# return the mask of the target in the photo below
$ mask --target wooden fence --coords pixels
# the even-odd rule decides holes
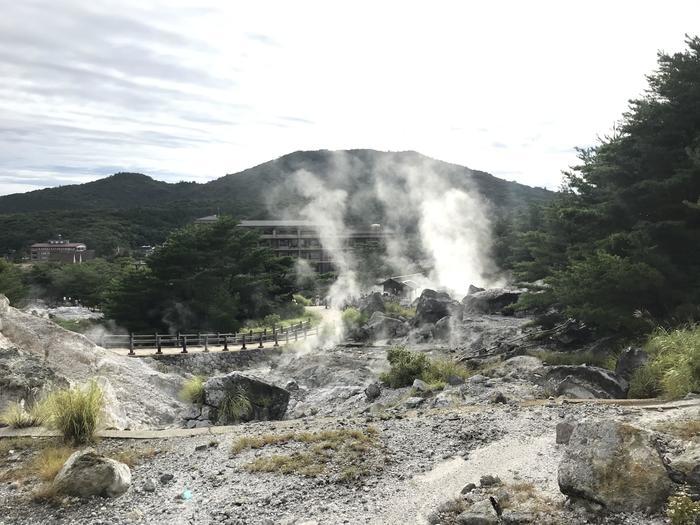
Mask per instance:
[[[105,348],[129,348],[128,356],[136,356],[137,351],[148,349],[156,349],[155,355],[163,354],[162,348],[181,348],[181,353],[188,354],[188,347],[203,347],[203,352],[209,352],[209,346],[223,346],[222,351],[229,351],[229,346],[239,346],[244,351],[250,344],[263,349],[265,343],[273,343],[273,347],[278,347],[280,342],[287,343],[319,334],[318,326],[312,326],[310,320],[284,328],[273,327],[272,330],[264,330],[255,332],[251,330],[237,333],[214,333],[140,334],[104,335],[101,339],[101,345]]]

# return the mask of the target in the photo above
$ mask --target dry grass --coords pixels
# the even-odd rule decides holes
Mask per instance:
[[[377,461],[377,454],[372,454],[378,446],[378,431],[372,426],[364,430],[356,429],[341,429],[316,432],[290,432],[279,434],[268,434],[254,437],[248,436],[237,439],[232,446],[232,452],[236,454],[252,449],[260,449],[270,446],[301,445],[301,449],[284,454],[276,454],[257,458],[245,465],[246,470],[253,472],[274,472],[282,474],[293,474],[312,477],[328,474],[334,474],[339,481],[350,481],[366,476]]]
[[[676,436],[685,439],[693,439],[700,438],[700,420],[686,420],[682,421],[674,421],[661,423],[656,426],[656,430]]]
[[[63,466],[65,462],[75,450],[65,446],[60,447],[51,447],[41,450],[31,466],[31,470],[41,479],[45,481],[52,481]]]
[[[25,450],[31,448],[36,445],[38,440],[33,439],[29,437],[16,437],[12,438],[4,438],[0,439],[0,459],[7,455],[11,450]]]
[[[207,378],[197,375],[185,381],[178,395],[179,398],[183,401],[195,404],[202,404],[204,401],[204,384]]]
[[[155,457],[160,452],[156,449],[151,447],[147,447],[149,448],[122,450],[115,453],[109,454],[110,458],[125,464],[130,468],[132,468],[142,463]]]
[[[7,406],[0,415],[0,422],[13,428],[26,428],[40,426],[46,421],[47,417],[46,411],[43,404],[39,403],[35,403],[28,411],[22,403],[13,402],[7,405]]]
[[[92,381],[85,386],[59,390],[51,393],[45,402],[46,409],[49,416],[48,423],[61,433],[65,441],[75,444],[81,444],[93,441],[104,407],[104,398],[102,390],[96,382]]]

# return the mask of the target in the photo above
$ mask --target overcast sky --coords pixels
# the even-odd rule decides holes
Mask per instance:
[[[657,50],[675,51],[683,49],[684,33],[698,31],[699,1],[501,1],[479,2],[341,1],[217,2],[169,0],[76,1],[0,0],[0,195],[92,180],[120,171],[138,171],[166,181],[193,180],[201,182],[250,167],[296,150],[360,148],[411,150],[531,185],[558,188],[561,170],[575,162],[574,147],[590,145],[618,119],[629,99],[642,93],[646,74],[654,69]]]

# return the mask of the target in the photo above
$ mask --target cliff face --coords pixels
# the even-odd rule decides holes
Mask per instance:
[[[182,376],[157,372],[144,359],[125,359],[95,344],[82,335],[65,330],[51,321],[22,312],[12,307],[4,296],[0,295],[0,361],[8,363],[6,378],[11,385],[11,378],[24,379],[24,384],[17,383],[15,388],[3,392],[0,398],[0,410],[9,402],[24,399],[28,402],[50,389],[63,386],[81,384],[94,378],[104,390],[107,403],[104,426],[120,429],[129,428],[136,429],[168,426],[174,423],[183,406],[177,399],[177,392],[182,381]]]

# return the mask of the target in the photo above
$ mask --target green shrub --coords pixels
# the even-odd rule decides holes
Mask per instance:
[[[387,359],[390,365],[390,370],[380,375],[380,380],[392,388],[398,388],[411,385],[415,379],[420,379],[428,383],[435,391],[443,388],[454,378],[465,379],[471,375],[470,371],[462,365],[449,359],[429,359],[425,354],[418,352],[412,352],[403,347],[392,347],[387,352]]]
[[[40,426],[45,422],[46,416],[43,404],[39,403],[34,404],[29,410],[26,410],[23,403],[11,402],[0,415],[0,422],[13,428],[24,428]]]
[[[700,391],[700,326],[690,324],[690,326],[669,331],[661,328],[651,335],[646,343],[645,348],[650,358],[648,363],[636,372],[631,381],[630,397],[647,397],[659,395],[672,399],[680,398],[689,393]]]
[[[670,520],[671,525],[695,525],[700,523],[700,502],[696,502],[690,497],[684,488],[676,494],[672,496],[668,499],[667,512],[667,516]]]
[[[65,441],[77,444],[87,443],[93,441],[96,430],[101,419],[104,407],[104,396],[102,390],[95,381],[91,381],[87,386],[58,390],[49,395],[45,402],[50,425],[61,433]]]
[[[261,327],[267,327],[271,328],[279,325],[281,320],[280,315],[276,314],[269,314],[262,319]]]
[[[349,307],[344,310],[341,317],[344,327],[347,331],[351,331],[356,329],[366,322],[366,317],[362,315],[360,311],[353,307]]]
[[[416,313],[416,307],[403,307],[400,303],[392,301],[388,301],[384,303],[386,313],[404,317],[407,318],[411,318],[415,317]]]
[[[222,402],[218,410],[218,418],[220,422],[228,423],[239,422],[251,418],[252,406],[249,395],[246,389],[241,386],[237,386],[233,391],[228,393]]]
[[[202,404],[204,401],[204,387],[205,377],[197,375],[185,381],[179,393],[178,397],[183,401],[195,404]]]
[[[306,307],[311,306],[313,305],[312,300],[308,299],[302,295],[297,293],[298,294],[293,294],[292,297],[296,303]]]

